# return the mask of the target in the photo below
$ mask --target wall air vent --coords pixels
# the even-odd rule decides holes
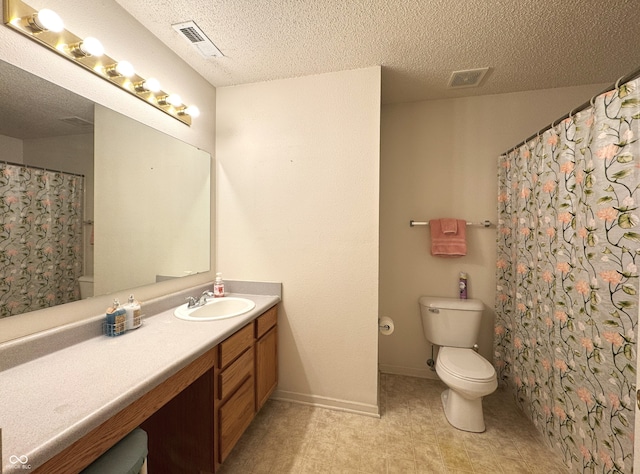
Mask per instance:
[[[171,25],[174,29],[199,51],[202,56],[207,57],[222,57],[223,54],[197,25],[194,21],[189,21]]]
[[[474,69],[468,70],[454,71],[451,76],[448,85],[449,88],[461,88],[478,87],[489,70],[488,66],[487,68]]]

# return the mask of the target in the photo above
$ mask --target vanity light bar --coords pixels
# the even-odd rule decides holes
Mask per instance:
[[[170,94],[161,90],[158,81],[152,78],[146,79],[136,74],[131,65],[125,61],[119,62],[103,53],[102,46],[97,39],[89,37],[84,39],[77,36],[64,28],[61,20],[48,23],[39,17],[39,12],[20,0],[3,0],[4,23],[8,26],[84,68],[180,121],[190,126],[192,117],[196,117],[199,112],[197,107],[184,105],[180,102],[167,100],[168,97],[176,97],[176,94]],[[49,10],[45,9],[46,16],[55,20],[57,15]],[[47,24],[59,24],[60,27],[47,29]],[[191,115],[188,111],[195,111]]]

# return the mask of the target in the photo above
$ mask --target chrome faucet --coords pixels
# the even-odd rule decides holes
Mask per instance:
[[[202,294],[199,299],[193,296],[185,297],[188,304],[187,308],[192,308],[201,306],[206,305],[208,298],[214,298],[214,293],[206,289]]]
[[[187,309],[188,308],[192,308],[196,307],[200,305],[198,301],[195,297],[191,296],[187,297],[185,299],[188,303]]]
[[[204,305],[207,303],[208,298],[212,298],[214,297],[214,293],[212,291],[206,290],[205,290],[200,297],[198,304],[199,306]]]

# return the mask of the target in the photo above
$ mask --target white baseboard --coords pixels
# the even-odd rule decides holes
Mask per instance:
[[[378,405],[372,405],[320,396],[280,390],[276,390],[270,398],[274,400],[284,401],[297,403],[324,408],[380,418],[380,413]]]
[[[428,368],[412,368],[408,367],[396,366],[384,364],[379,364],[379,371],[382,373],[399,375],[403,375],[421,378],[431,379],[436,380],[440,380],[435,371]]]

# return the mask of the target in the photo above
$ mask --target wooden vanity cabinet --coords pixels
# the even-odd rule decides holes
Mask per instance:
[[[255,349],[255,392],[256,412],[260,410],[275,389],[278,381],[277,322],[277,308],[273,307],[258,318],[255,325],[256,338]]]
[[[218,364],[219,371],[218,380],[218,394],[216,398],[217,442],[217,460],[219,465],[225,460],[256,414],[265,403],[276,387],[278,378],[277,361],[277,307],[273,307],[219,345]]]
[[[254,328],[255,322],[251,322],[219,345],[219,357],[218,392],[214,403],[216,416],[217,440],[217,463],[220,464],[224,461],[253,419],[255,413],[254,372],[255,374]]]
[[[149,472],[194,473],[206,474],[216,472],[232,450],[259,410],[265,403],[277,385],[278,377],[277,352],[277,307],[273,307],[209,351],[206,366],[199,371],[200,376],[169,401],[157,406],[155,413],[140,425],[149,434]]]

